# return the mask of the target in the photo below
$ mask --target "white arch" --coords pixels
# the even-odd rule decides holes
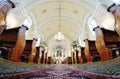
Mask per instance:
[[[53,39],[49,42],[48,46],[49,50],[49,56],[52,56],[50,55],[54,56],[53,55],[55,52],[54,53],[54,48],[60,45],[60,46],[64,48],[65,55],[66,57],[71,55],[70,52],[70,44],[68,40],[66,39],[65,39],[60,42],[58,42],[54,39]]]

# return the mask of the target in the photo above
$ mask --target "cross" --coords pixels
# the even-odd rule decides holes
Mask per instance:
[[[60,32],[61,20],[61,10],[65,8],[61,8],[61,4],[59,4],[59,8],[55,8],[59,10],[59,30]]]

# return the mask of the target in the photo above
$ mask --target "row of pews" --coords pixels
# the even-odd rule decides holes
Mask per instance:
[[[95,31],[96,37],[96,41],[86,39],[84,40],[85,44],[85,47],[82,47],[78,46],[78,50],[77,50],[72,53],[72,57],[68,57],[64,62],[66,62],[67,59],[69,61],[66,63],[72,64],[76,64],[83,63],[92,62],[103,61],[112,59],[118,57],[120,54],[120,37],[116,31],[112,31],[107,29],[101,28],[99,26],[93,29]]]
[[[118,5],[114,3],[108,7],[107,10],[108,12],[112,12],[110,13],[114,16],[115,20],[115,31],[113,31],[106,29],[102,28],[98,26],[93,29],[94,32],[95,30],[96,37],[96,41],[92,41],[87,39],[83,40],[85,41],[85,49],[84,47],[80,48],[82,47],[78,48],[80,49],[79,54],[77,52],[79,51],[75,51],[72,55],[72,57],[68,57],[64,62],[65,62],[67,59],[69,64],[83,63],[87,62],[100,61],[100,60],[103,61],[108,60],[114,58],[115,58],[120,55],[120,5]],[[78,61],[79,58],[79,62],[75,62]],[[81,54],[81,56],[78,55]]]
[[[18,27],[10,29],[6,29],[5,21],[7,14],[7,13],[10,9],[15,7],[15,5],[9,0],[5,0],[7,1],[0,1],[0,50],[3,52],[8,52],[6,53],[1,53],[3,54],[3,58],[7,59],[8,58],[10,60],[19,62],[20,61],[31,63],[46,64],[51,64],[53,60],[52,59],[52,58],[47,56],[47,52],[45,52],[45,50],[43,46],[37,47],[35,47],[36,41],[37,41],[34,37],[33,40],[25,40],[25,34],[28,29],[27,26],[22,25]],[[120,48],[120,38],[119,31],[113,31],[102,28],[99,27],[99,26],[93,29],[96,35],[96,41],[94,41],[87,39],[84,40],[85,44],[85,47],[78,47],[79,50],[72,52],[72,57],[69,57],[64,60],[63,63],[67,63],[72,64],[82,63],[98,61],[103,61],[111,59],[117,57],[117,53],[116,53],[117,51],[119,56]],[[116,24],[117,22],[120,27],[119,23],[120,23],[118,20],[120,19],[120,17],[117,17],[116,22],[117,20]],[[116,8],[117,5],[112,5],[113,8],[114,6],[116,10],[118,10],[120,9],[120,8]],[[113,15],[116,17],[120,12],[118,11],[116,11],[119,13]],[[117,27],[116,29],[120,30],[119,29],[119,27]],[[109,9],[111,8],[110,6]],[[111,11],[110,9],[109,11]]]
[[[25,40],[25,36],[26,32],[28,29],[28,27],[24,25],[21,25],[21,26],[9,29],[6,29],[7,26],[5,22],[6,22],[6,20],[7,12],[11,9],[15,7],[14,3],[13,3],[9,0],[4,0],[0,1],[0,53],[1,51],[0,56],[3,57],[5,59],[6,59],[18,62],[20,61],[24,62],[33,63],[43,63],[41,64],[49,63],[50,65],[51,61],[51,57],[47,57],[47,52],[46,54],[43,48],[44,47],[35,47],[36,41],[37,41],[34,37],[33,40]]]
[[[19,62],[20,61],[30,63],[34,63],[43,64],[52,63],[48,61],[47,63],[47,53],[45,53],[44,49],[41,45],[41,47],[35,47],[35,46],[37,39],[33,38],[33,40],[25,40],[25,35],[27,28],[27,27],[23,25],[20,27],[9,29],[4,30],[2,34],[0,36],[0,50],[5,50],[7,51],[2,53],[2,54],[4,53],[4,56],[8,56],[6,58],[10,60]],[[49,57],[48,59],[50,60],[51,58]]]

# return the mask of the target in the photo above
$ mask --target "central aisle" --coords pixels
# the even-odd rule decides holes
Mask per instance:
[[[42,70],[41,71],[41,72],[35,74],[37,75],[29,77],[29,79],[93,79],[86,76],[82,76],[83,74],[79,71],[78,70],[71,67],[67,65],[61,64],[53,64],[55,65],[51,65],[50,67],[45,68]],[[28,79],[28,77],[26,78]]]

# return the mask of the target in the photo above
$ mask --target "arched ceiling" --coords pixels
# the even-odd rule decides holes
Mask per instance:
[[[38,33],[38,34],[42,35],[42,40],[45,40],[42,42],[46,42],[47,44],[51,43],[49,42],[54,39],[55,33],[56,35],[59,29],[59,5],[61,5],[61,23],[60,30],[63,34],[64,35],[66,40],[69,41],[70,45],[73,41],[77,40],[76,36],[78,36],[78,33],[82,33],[82,29],[83,30],[87,32],[85,23],[87,19],[87,15],[88,16],[93,12],[100,1],[104,2],[108,2],[108,0],[12,0],[13,2],[18,3],[22,3],[30,16],[33,22],[31,27],[28,33],[28,38],[33,38],[32,33],[34,32],[31,32],[36,30]],[[90,34],[89,32],[88,34]]]
[[[84,18],[93,10],[93,5],[89,4],[87,1],[83,0],[74,0],[76,1],[70,0],[43,0],[45,1],[39,0],[40,1],[36,0],[30,0],[29,2],[31,3],[26,4],[26,9],[35,16],[36,24],[36,26],[32,25],[35,27],[31,29],[35,30],[33,29],[36,28],[37,28],[38,32],[40,32],[44,37],[44,41],[48,43],[53,39],[54,39],[55,33],[56,35],[59,29],[59,5],[61,5],[61,23],[60,30],[63,34],[65,37],[65,39],[69,40],[70,43],[75,40],[77,39],[75,38],[78,33],[83,29]],[[91,6],[91,10],[90,8]]]

